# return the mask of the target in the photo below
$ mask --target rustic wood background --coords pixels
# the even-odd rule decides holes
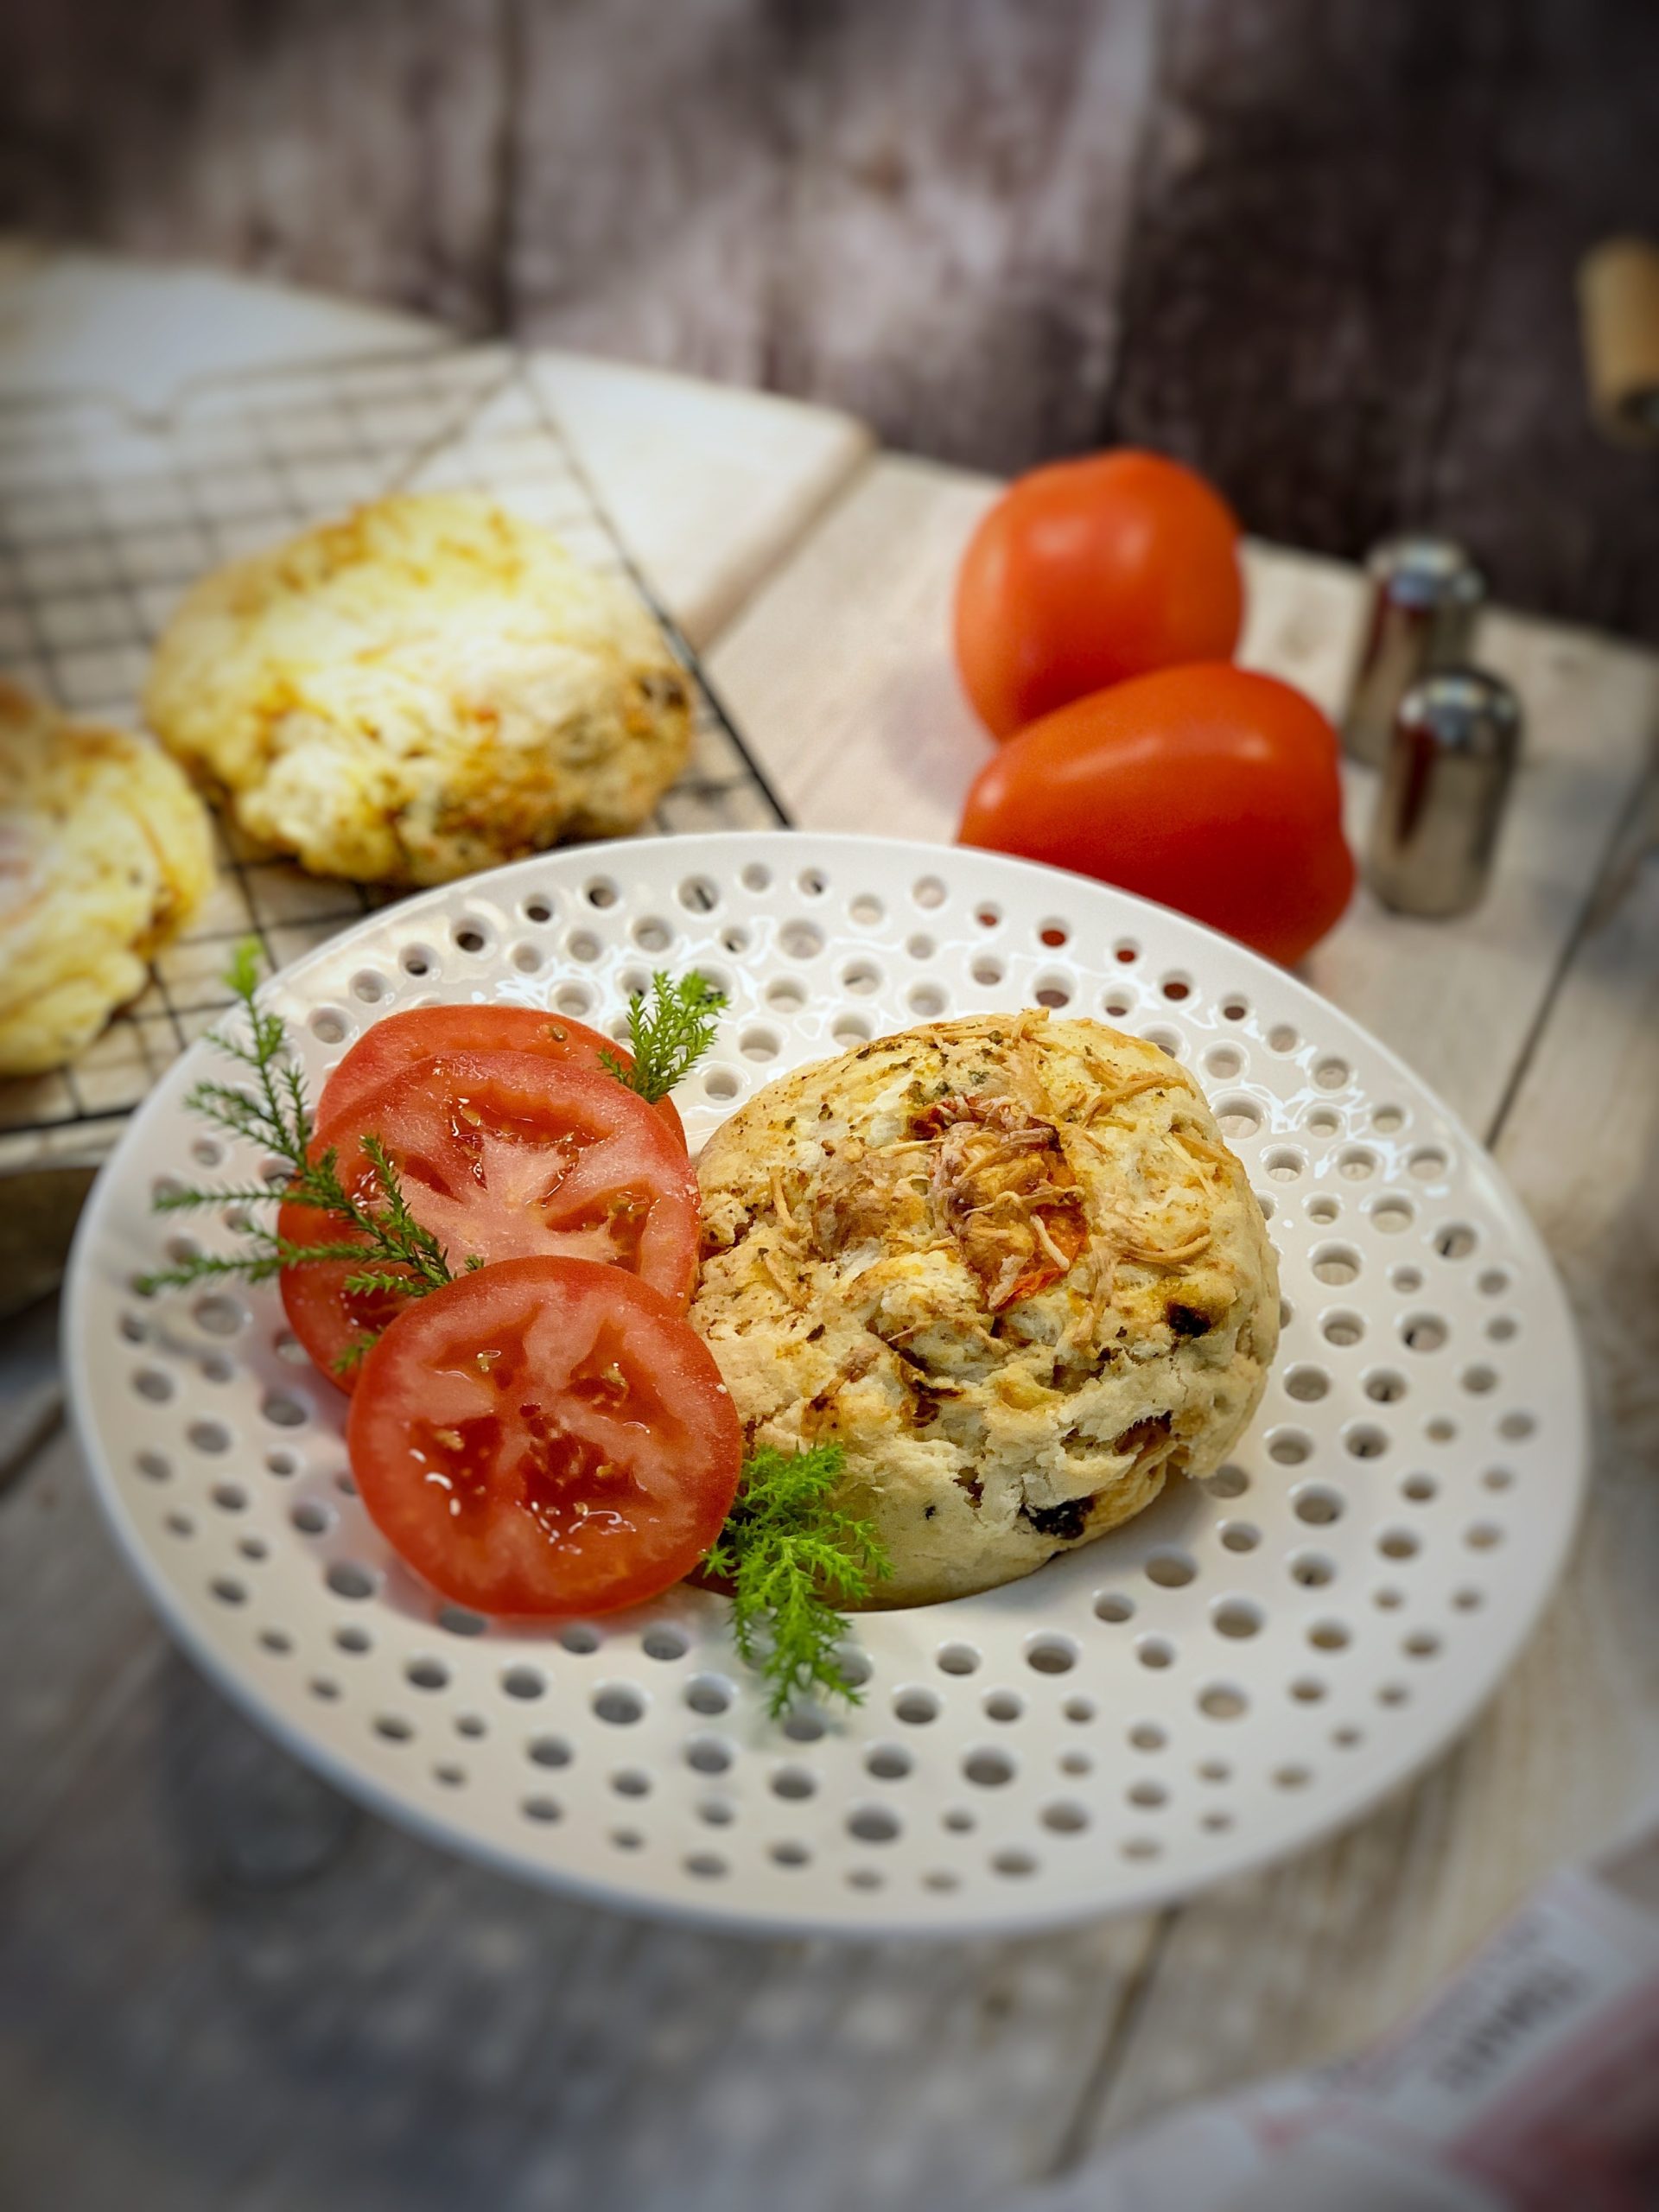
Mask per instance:
[[[893,446],[1001,470],[1118,437],[1164,446],[1210,469],[1259,534],[1351,556],[1400,524],[1439,525],[1468,538],[1515,602],[1659,639],[1659,460],[1606,447],[1586,426],[1572,283],[1578,255],[1612,230],[1659,230],[1659,10],[1644,0],[5,0],[0,6],[0,225],[162,253],[194,255],[435,314],[458,327],[614,353],[835,402],[866,416]]]

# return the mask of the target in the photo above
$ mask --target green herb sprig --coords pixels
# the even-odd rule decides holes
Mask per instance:
[[[359,1141],[371,1171],[365,1188],[353,1194],[341,1181],[335,1147],[311,1156],[314,1124],[301,1070],[291,1057],[282,1018],[257,1007],[257,948],[246,940],[238,947],[225,981],[247,1017],[247,1041],[225,1031],[212,1033],[208,1040],[249,1072],[251,1084],[203,1080],[188,1094],[186,1107],[232,1136],[263,1147],[282,1164],[270,1180],[245,1186],[164,1187],[154,1200],[158,1211],[174,1212],[291,1203],[327,1213],[344,1225],[339,1239],[302,1244],[283,1237],[264,1222],[238,1213],[236,1224],[245,1249],[230,1255],[197,1254],[140,1279],[140,1290],[149,1292],[228,1275],[260,1282],[289,1265],[323,1261],[353,1264],[343,1285],[348,1293],[420,1296],[453,1280],[446,1249],[415,1217],[382,1140],[371,1135]],[[366,1335],[348,1348],[336,1365],[344,1372],[359,1363],[374,1339]]]
[[[635,994],[627,1014],[632,1066],[626,1065],[619,1053],[603,1051],[600,1058],[607,1070],[649,1103],[659,1103],[709,1049],[726,998],[695,972],[674,982],[664,970],[652,974],[651,995]]]
[[[867,1601],[877,1582],[892,1575],[892,1563],[871,1522],[848,1515],[830,1501],[845,1465],[842,1447],[829,1443],[794,1454],[764,1446],[746,1463],[735,1504],[706,1561],[709,1572],[733,1586],[733,1635],[740,1657],[770,1682],[769,1713],[776,1719],[813,1688],[856,1705],[862,1694],[846,1670],[839,1650],[847,1625],[838,1607]]]

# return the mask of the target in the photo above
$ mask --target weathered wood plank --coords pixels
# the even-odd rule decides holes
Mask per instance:
[[[1638,807],[1500,1136],[1497,1155],[1561,1266],[1591,1363],[1596,1470],[1584,1532],[1569,1573],[1536,1637],[1478,1729],[1419,1785],[1336,1843],[1201,1900],[1183,1915],[1161,1956],[1122,2067],[1096,2119],[1096,2140],[1188,2096],[1209,2094],[1279,2068],[1324,2061],[1376,2035],[1417,2000],[1558,1860],[1605,1840],[1650,1784],[1659,1749],[1659,1628],[1651,1596],[1659,1576],[1659,1378],[1651,1341],[1659,1288],[1659,857],[1651,846],[1651,821]]]
[[[777,388],[861,412],[896,447],[1003,469],[1114,436],[1172,447],[1211,470],[1263,537],[1355,556],[1386,529],[1431,523],[1471,537],[1510,601],[1659,637],[1659,463],[1602,445],[1586,423],[1571,287],[1577,255],[1609,229],[1659,229],[1659,172],[1642,156],[1659,125],[1659,15],[1618,0],[1370,3],[1361,0],[924,0],[791,9],[771,0],[584,0],[552,9],[525,0],[294,0],[256,11],[221,0],[147,10],[90,0],[71,10],[19,5],[0,14],[0,223],[225,262],[434,313],[448,321]]]

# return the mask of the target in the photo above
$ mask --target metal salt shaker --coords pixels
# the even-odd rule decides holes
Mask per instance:
[[[1406,691],[1421,675],[1464,662],[1485,588],[1484,577],[1464,549],[1448,540],[1408,535],[1387,541],[1375,549],[1366,563],[1372,584],[1370,626],[1344,726],[1344,751],[1356,760],[1380,768],[1387,757],[1395,713]]]
[[[1367,879],[1382,902],[1398,912],[1429,918],[1464,913],[1478,903],[1485,887],[1502,814],[1521,747],[1522,716],[1518,701],[1507,685],[1486,673],[1467,669],[1437,671],[1412,686],[1399,706],[1372,827],[1366,866]]]

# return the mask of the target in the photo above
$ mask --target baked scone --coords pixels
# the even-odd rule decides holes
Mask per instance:
[[[99,1032],[112,1011],[143,988],[149,956],[180,929],[202,899],[213,878],[211,831],[206,809],[182,772],[152,741],[126,731],[73,721],[8,683],[0,682],[0,1076],[38,1075],[64,1065]]]
[[[163,741],[255,841],[318,874],[393,883],[433,885],[543,849],[563,839],[619,835],[638,829],[687,761],[691,734],[686,677],[642,603],[619,582],[582,567],[548,532],[476,498],[435,494],[392,497],[209,575],[186,596],[161,637],[146,693],[147,715]]]
[[[878,1602],[900,1605],[946,1599],[1012,1580],[1142,1510],[1175,1472],[1204,1475],[1218,1464],[1255,1412],[1278,1340],[1277,1269],[1259,1206],[1199,1090],[1179,1065],[1156,1047],[1093,1022],[1028,1014],[943,1021],[878,1041],[772,1083],[721,1126],[700,1159],[705,1263],[690,1319],[709,1345],[741,1415],[749,1447],[838,1442],[847,1456],[838,1503],[874,1520],[895,1566]]]

